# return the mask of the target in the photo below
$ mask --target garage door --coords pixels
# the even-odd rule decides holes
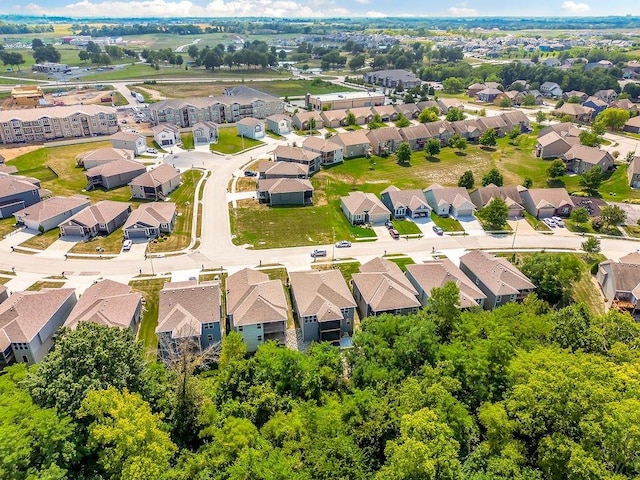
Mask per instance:
[[[78,226],[65,226],[67,227],[62,227],[63,235],[70,236],[81,236],[83,235],[83,231],[82,227]]]
[[[147,233],[146,229],[142,228],[138,228],[140,229],[128,229],[126,230],[127,234],[127,237],[131,239],[143,238],[147,238]]]

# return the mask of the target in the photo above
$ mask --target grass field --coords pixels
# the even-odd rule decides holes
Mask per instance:
[[[60,231],[57,227],[53,229],[40,235],[35,235],[29,239],[24,242],[19,245],[25,247],[41,250],[44,250],[53,244],[59,237]]]
[[[219,133],[218,142],[215,144],[211,144],[210,149],[213,151],[224,154],[236,154],[246,149],[261,145],[263,142],[249,138],[239,136],[238,133],[237,128],[224,128],[219,129]]]
[[[253,178],[247,177],[242,177],[237,179],[235,192],[255,191],[257,187],[257,181]]]
[[[460,232],[464,231],[464,229],[458,220],[454,218],[450,217],[441,217],[433,212],[431,214],[431,220],[445,232]]]
[[[159,279],[138,280],[134,280],[128,283],[134,290],[142,294],[145,300],[143,313],[137,336],[138,340],[143,343],[146,357],[148,361],[155,361],[157,357],[158,340],[155,332],[158,322],[159,293],[166,282],[171,280],[168,278],[157,278]]]
[[[422,232],[418,226],[414,222],[406,220],[393,220],[392,222],[394,227],[398,232],[401,235],[421,234]]]
[[[190,150],[194,149],[194,141],[193,134],[192,132],[189,132],[181,134],[182,148],[186,150]]]
[[[199,170],[189,170],[182,174],[182,185],[170,194],[170,201],[176,203],[176,208],[178,215],[176,219],[173,231],[170,235],[149,243],[148,251],[152,253],[163,252],[168,252],[180,250],[188,246],[190,242],[193,217],[193,205],[196,185],[202,176],[203,172]]]
[[[62,288],[65,282],[61,281],[37,281],[26,289],[28,291],[39,291],[46,288]]]
[[[410,265],[415,263],[414,260],[409,257],[405,257],[403,256],[399,257],[389,256],[391,257],[386,257],[386,259],[398,265],[403,272],[407,271],[406,270],[406,265]]]
[[[14,224],[15,226],[15,219],[12,215],[12,217],[4,218],[5,219],[0,219],[0,238],[1,238],[15,230]]]
[[[327,270],[336,269],[340,270],[348,285],[350,286],[351,284],[352,275],[359,272],[360,263],[356,261],[351,262],[340,263],[322,262],[315,262],[311,264],[311,268],[315,270]]]
[[[111,146],[109,141],[91,143],[49,148],[43,148],[27,153],[8,162],[9,165],[14,165],[20,174],[32,176],[41,180],[43,188],[50,190],[55,195],[69,196],[81,193],[89,197],[94,201],[105,200],[130,201],[130,190],[128,186],[121,187],[108,191],[97,189],[90,191],[83,191],[87,183],[84,171],[76,166],[76,156],[80,153],[99,148]]]
[[[97,236],[92,238],[85,242],[80,242],[76,243],[69,252],[78,254],[91,253],[95,254],[98,253],[98,249],[101,249],[101,253],[110,254],[117,254],[121,251],[123,239],[122,228],[119,228],[107,236]]]

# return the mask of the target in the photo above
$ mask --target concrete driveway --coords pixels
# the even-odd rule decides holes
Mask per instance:
[[[618,202],[607,202],[612,205],[616,205],[623,209],[627,214],[627,225],[636,225],[640,217],[640,205]]]
[[[38,232],[34,230],[23,229],[14,233],[13,233],[1,241],[0,242],[0,246],[5,246],[8,251],[11,246],[17,246],[22,243],[28,240],[34,236],[38,234]]]
[[[471,236],[477,236],[484,235],[485,231],[479,221],[474,217],[459,217],[458,220],[466,233]]]
[[[124,258],[128,258],[134,260],[145,259],[146,255],[146,251],[148,246],[148,239],[132,239],[132,245],[129,251],[121,251],[120,255]]]
[[[433,230],[434,222],[428,217],[422,217],[420,218],[410,219],[418,226],[425,238],[434,238],[439,237]]]
[[[53,243],[41,253],[37,254],[39,256],[44,256],[58,258],[64,258],[66,253],[75,245],[80,237],[64,236],[66,237],[61,237]]]

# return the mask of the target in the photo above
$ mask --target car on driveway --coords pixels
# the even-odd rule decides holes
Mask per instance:
[[[154,148],[147,148],[146,152],[152,154],[156,154],[159,152]]]
[[[444,232],[442,228],[438,226],[433,226],[433,231],[438,235],[443,235]]]
[[[336,242],[335,247],[338,248],[344,248],[351,247],[351,242],[345,240],[343,241]]]
[[[555,216],[550,218],[555,222],[557,226],[562,227],[566,226],[565,225],[563,219],[559,217]]]
[[[132,240],[130,239],[126,239],[123,243],[122,251],[128,251],[131,249],[132,245]]]
[[[551,218],[546,218],[542,220],[546,225],[552,228],[553,228],[557,227],[557,223]]]

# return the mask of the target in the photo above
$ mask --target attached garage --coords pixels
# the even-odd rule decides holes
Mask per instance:
[[[124,234],[126,238],[133,239],[147,238],[156,236],[155,229],[150,229],[140,226],[134,225],[129,227],[124,230]]]
[[[60,228],[61,234],[64,236],[84,236],[84,230],[82,226],[76,225],[61,225]]]

